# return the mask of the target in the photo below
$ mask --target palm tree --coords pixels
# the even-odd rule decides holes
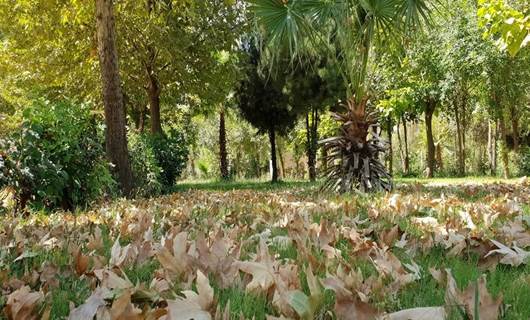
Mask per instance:
[[[327,180],[324,187],[342,192],[354,189],[365,191],[380,190],[389,190],[392,186],[391,177],[379,160],[379,154],[385,151],[385,143],[378,137],[376,116],[369,110],[370,91],[366,80],[374,46],[382,49],[389,43],[399,43],[410,30],[419,31],[424,23],[430,21],[430,15],[435,5],[440,0],[248,0],[255,15],[258,25],[265,31],[269,49],[274,52],[272,61],[280,61],[287,51],[294,61],[303,60],[307,52],[314,52],[315,48],[326,56],[326,60],[337,65],[346,88],[348,99],[343,105],[345,112],[334,116],[341,122],[341,129],[338,136],[322,141],[332,164],[325,173]]]

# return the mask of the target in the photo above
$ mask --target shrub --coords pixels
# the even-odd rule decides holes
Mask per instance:
[[[172,187],[184,169],[188,158],[188,147],[182,133],[174,129],[170,129],[165,136],[155,135],[150,137],[150,142],[152,147],[158,164],[162,170],[161,175],[161,183],[167,188]]]
[[[162,170],[158,164],[152,146],[151,148],[149,136],[144,134],[130,133],[128,138],[129,148],[129,152],[131,156],[131,163],[134,174],[135,188],[136,195],[141,196],[147,196],[160,194],[162,190],[161,178],[160,178]]]
[[[530,176],[530,146],[523,146],[517,156],[516,163],[517,161],[517,167],[518,175],[521,176]]]
[[[129,136],[129,146],[136,183],[136,193],[141,196],[156,195],[171,188],[185,167],[188,154],[188,149],[183,135],[176,130],[172,129],[166,135],[156,135],[140,133],[131,133]]]
[[[53,103],[38,101],[24,111],[20,128],[4,139],[0,140],[0,187],[12,187],[16,193],[17,206],[22,209],[28,204],[40,208],[56,208],[71,209],[76,206],[83,205],[105,194],[113,191],[116,185],[108,166],[102,145],[102,130],[98,126],[87,105],[68,102]]]

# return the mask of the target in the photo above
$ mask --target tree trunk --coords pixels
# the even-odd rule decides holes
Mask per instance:
[[[277,166],[276,147],[276,137],[274,129],[270,128],[272,129],[269,129],[269,137],[271,152],[271,181],[274,183],[278,181],[278,170]]]
[[[228,160],[227,143],[226,136],[225,113],[224,108],[221,108],[219,115],[219,145],[220,167],[220,171],[222,180],[229,180]]]
[[[398,118],[397,121],[397,135],[399,151],[400,158],[401,162],[401,167],[404,174],[405,172],[405,153],[404,151],[402,139],[400,131],[401,126],[400,123],[400,118]]]
[[[308,113],[306,115],[306,154],[307,158],[309,181],[316,181],[316,160],[317,154],[318,132],[318,111],[316,108],[312,108],[311,113],[311,120]]]
[[[488,137],[487,148],[488,162],[488,166],[491,176],[493,173],[493,128],[490,120],[488,120]]]
[[[153,75],[152,67],[147,69],[148,75],[148,80],[147,93],[149,101],[150,111],[151,129],[151,133],[156,134],[161,134],[163,133],[161,125],[160,106],[160,98],[161,90],[159,82],[155,75]]]
[[[512,106],[510,112],[511,110],[511,117],[512,131],[514,147],[514,150],[516,153],[519,152],[519,148],[520,144],[519,139],[519,123],[518,121],[516,109]]]
[[[403,115],[402,120],[402,121],[404,132],[404,167],[403,165],[404,174],[407,175],[410,173],[410,162],[408,144],[408,137],[406,121],[405,117]]]
[[[435,144],[436,156],[436,165],[439,170],[443,170],[444,166],[443,164],[442,151],[442,146],[441,142],[437,142],[439,143]]]
[[[387,157],[388,161],[388,168],[390,175],[393,175],[393,151],[392,134],[393,128],[392,119],[390,118],[388,119],[387,120],[387,130],[389,146],[388,155]]]
[[[278,145],[277,143],[277,149],[280,162],[280,177],[281,179],[285,179],[286,175],[284,159],[282,151],[282,146],[280,142]]]
[[[146,109],[145,106],[142,106],[140,112],[139,116],[139,120],[137,128],[139,131],[139,132],[143,133],[145,129],[145,113]]]
[[[457,131],[456,140],[457,147],[458,153],[458,169],[459,175],[463,176],[465,173],[465,166],[463,156],[463,152],[462,131],[460,118],[460,114],[458,108],[458,103],[455,103],[454,108],[455,119]]]
[[[113,10],[113,4],[112,0],[96,0],[96,21],[98,45],[102,84],[102,90],[106,128],[106,136],[105,143],[107,156],[114,166],[118,176],[121,189],[126,196],[130,195],[133,187],[133,179],[127,147],[126,124],[125,113],[121,88],[119,70]]]
[[[427,141],[427,178],[433,178],[436,164],[435,155],[435,147],[432,128],[432,120],[433,114],[435,110],[436,105],[434,101],[428,101],[425,112],[426,135]]]
[[[502,114],[499,120],[499,125],[501,133],[502,141],[502,145],[501,150],[504,173],[504,178],[507,179],[510,177],[509,164],[509,159],[507,141],[507,132],[504,120],[504,116]]]

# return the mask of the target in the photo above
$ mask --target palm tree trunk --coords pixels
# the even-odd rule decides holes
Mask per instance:
[[[228,160],[227,143],[226,136],[225,113],[224,108],[221,108],[221,111],[219,113],[219,145],[220,167],[221,179],[225,180],[229,179]]]
[[[427,178],[433,178],[436,164],[435,155],[435,147],[433,135],[432,124],[432,120],[433,114],[435,110],[436,105],[434,101],[428,101],[427,106],[425,112],[426,136],[427,140]]]
[[[102,83],[102,91],[105,117],[106,127],[106,139],[105,143],[107,156],[114,165],[117,173],[121,189],[126,196],[130,195],[133,187],[133,177],[131,169],[127,147],[126,124],[125,113],[119,73],[118,56],[116,46],[116,40],[113,7],[113,0],[96,0],[96,21],[99,57]]]
[[[277,166],[276,147],[276,136],[275,132],[273,128],[269,129],[269,137],[271,152],[271,182],[275,183],[276,182],[278,181],[278,170]]]

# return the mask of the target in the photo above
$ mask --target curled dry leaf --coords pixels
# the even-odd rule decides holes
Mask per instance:
[[[510,248],[499,242],[495,240],[490,241],[495,244],[498,248],[489,252],[485,257],[487,257],[495,253],[503,255],[500,261],[501,264],[505,264],[509,265],[516,266],[527,263],[530,256],[530,252],[524,250],[514,245],[513,249]]]
[[[211,320],[211,315],[209,311],[213,303],[214,290],[210,285],[207,277],[201,272],[197,270],[197,287],[198,293],[191,291],[184,291],[185,298],[178,298],[175,300],[168,300],[167,315],[160,319],[169,320]]]

